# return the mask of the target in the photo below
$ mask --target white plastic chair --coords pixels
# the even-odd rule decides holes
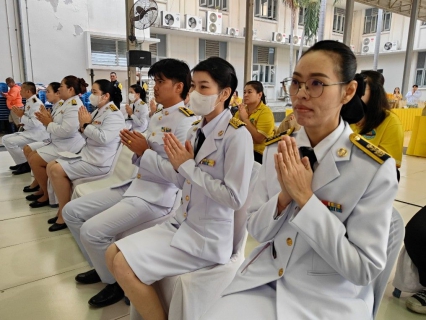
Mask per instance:
[[[404,223],[402,218],[397,210],[393,208],[389,237],[388,241],[387,258],[387,262],[385,268],[374,281],[373,285],[374,287],[374,297],[373,318],[377,317],[376,316],[391,273],[396,261],[404,238],[405,230]]]
[[[247,223],[247,210],[250,204],[251,196],[261,165],[255,161],[252,171],[250,182],[249,193],[246,202],[243,207],[234,212],[234,230],[233,253],[228,263],[223,265],[214,265],[185,274],[165,278],[155,283],[154,286],[158,293],[164,308],[168,314],[168,320],[180,320],[184,319],[188,320],[199,319],[203,313],[211,307],[220,297],[225,288],[229,285],[238,269],[244,260],[244,250],[247,238],[246,221]],[[137,312],[135,308],[131,304],[130,315],[130,320],[141,320],[143,319]]]

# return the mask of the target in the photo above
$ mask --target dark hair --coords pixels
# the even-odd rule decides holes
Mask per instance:
[[[134,93],[140,94],[140,97],[142,101],[146,103],[146,91],[139,85],[137,84],[133,84],[135,85],[131,85],[131,88],[136,92]]]
[[[173,84],[181,82],[183,83],[183,90],[180,96],[184,101],[188,93],[190,88],[191,78],[190,70],[187,64],[180,60],[175,59],[167,58],[158,61],[151,66],[148,72],[148,76],[152,78],[157,77],[164,77],[168,79],[172,80]]]
[[[239,91],[235,90],[235,93],[238,97],[238,92]]]
[[[246,83],[245,86],[250,86],[254,88],[257,93],[262,93],[261,100],[265,105],[266,103],[266,97],[264,93],[264,89],[262,83],[259,81],[254,81],[254,80]]]
[[[22,87],[26,86],[24,87],[31,92],[31,93],[36,94],[37,91],[36,88],[35,84],[32,82],[24,82],[23,84],[22,82]]]
[[[103,94],[107,94],[107,92],[110,96],[109,101],[113,102],[116,106],[120,107],[121,97],[121,90],[117,87],[116,87],[108,80],[104,79],[100,79],[93,82],[99,85],[100,90]]]
[[[394,91],[394,95],[397,88],[398,89],[400,93],[400,91],[401,91],[399,87],[395,87]]]
[[[336,62],[335,65],[336,66],[335,71],[339,77],[341,82],[345,82],[348,83],[354,79],[357,68],[357,63],[355,55],[349,47],[343,43],[332,40],[324,40],[316,43],[305,52],[302,57],[306,55],[311,52],[320,51],[328,52]]]
[[[418,86],[419,85],[415,84],[411,87],[415,88],[414,87],[418,88]]]
[[[387,96],[382,84],[382,80],[383,76],[379,72],[370,70],[368,71],[363,71],[361,74],[365,77],[366,81],[370,88],[370,98],[366,103],[365,114],[364,118],[365,120],[360,134],[365,134],[370,132],[381,124],[385,119],[388,114],[390,107]]]
[[[78,78],[74,76],[70,75],[71,76],[65,76],[63,80],[67,88],[73,88],[75,92],[76,95],[86,93],[88,85],[83,78]]]
[[[198,71],[207,72],[218,85],[219,89],[222,90],[228,87],[232,88],[231,89],[231,93],[228,99],[224,103],[224,107],[228,108],[232,96],[236,89],[238,85],[238,81],[234,67],[230,63],[223,59],[218,57],[211,57],[197,64],[192,70],[194,72]]]
[[[9,77],[5,79],[6,84],[7,83],[11,83],[11,82],[15,83],[14,79],[11,77]]]
[[[110,72],[110,75],[114,74],[115,76],[116,74],[116,72]]]
[[[55,94],[56,93],[57,93],[60,86],[60,83],[58,82],[52,82],[48,85],[51,86]]]

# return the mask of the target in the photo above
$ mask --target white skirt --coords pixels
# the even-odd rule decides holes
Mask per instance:
[[[59,158],[55,160],[60,164],[70,180],[77,180],[75,179],[90,177],[102,175],[108,173],[111,168],[110,166],[103,167],[99,167],[88,163],[80,159],[69,159]]]
[[[191,255],[181,250],[170,245],[171,241],[177,230],[177,228],[169,221],[163,223],[121,239],[115,243],[123,254],[127,262],[139,280],[145,284],[150,285],[157,281],[167,277],[174,276],[194,271],[215,264],[210,261],[205,260]]]

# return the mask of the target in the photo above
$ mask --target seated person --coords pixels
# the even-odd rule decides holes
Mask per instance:
[[[119,133],[125,126],[123,115],[115,104],[115,99],[121,99],[121,91],[106,79],[95,81],[92,87],[92,93],[90,96],[90,103],[96,108],[91,115],[84,106],[80,107],[78,114],[80,130],[86,140],[86,143],[79,154],[79,158],[66,158],[62,157],[48,163],[47,168],[47,174],[51,182],[59,203],[59,208],[56,221],[49,227],[49,231],[53,232],[67,228],[62,216],[62,210],[66,203],[70,202],[71,192],[71,185],[72,181],[80,178],[97,176],[106,174],[110,171],[120,143]]]
[[[81,250],[89,263],[94,269],[76,276],[76,282],[87,284],[103,281],[107,286],[88,301],[90,305],[96,307],[104,307],[120,301],[125,295],[106,266],[105,259],[105,253],[109,245],[117,239],[117,235],[130,230],[139,231],[138,226],[169,214],[174,204],[178,188],[172,183],[153,174],[156,169],[141,160],[146,149],[152,150],[160,158],[168,159],[164,149],[164,135],[168,132],[173,133],[181,143],[185,142],[188,131],[195,119],[193,112],[184,107],[183,99],[189,90],[190,84],[187,77],[190,73],[189,67],[183,62],[173,59],[163,59],[152,65],[147,75],[154,77],[155,85],[156,99],[163,105],[163,109],[156,113],[150,122],[145,139],[140,133],[127,130],[121,132],[121,142],[135,153],[133,163],[139,166],[137,178],[118,185],[91,193],[68,203],[62,211],[63,217]]]
[[[277,129],[275,134],[279,134],[284,132],[288,130],[289,129],[293,129],[295,132],[300,130],[301,126],[297,123],[294,113],[293,112],[286,116]]]
[[[25,109],[14,107],[11,110],[16,116],[20,118],[20,124],[24,131],[18,132],[3,136],[2,141],[3,144],[12,157],[16,164],[15,166],[10,167],[12,174],[17,175],[30,172],[31,170],[23,151],[24,146],[30,143],[37,142],[42,142],[46,139],[48,139],[48,135],[42,123],[36,118],[35,113],[38,112],[43,104],[36,96],[36,85],[32,82],[24,82],[21,87],[21,95],[26,101]]]
[[[254,147],[254,158],[256,162],[262,163],[263,150],[265,149],[265,141],[268,137],[272,136],[274,132],[275,122],[273,114],[270,108],[266,104],[266,99],[262,83],[258,81],[248,81],[244,88],[244,104],[240,104],[237,111],[234,116],[244,122],[252,136]]]
[[[230,109],[233,116],[236,115],[234,114],[238,111],[238,107],[241,103],[242,105],[242,100],[238,95],[238,91],[236,90],[233,95],[231,99],[230,106],[231,107]]]
[[[140,86],[134,83],[129,89],[129,98],[131,105],[126,104],[126,109],[127,115],[126,124],[128,129],[133,131],[144,132],[148,128],[149,118],[149,113],[150,111],[148,106],[146,103],[146,91]]]

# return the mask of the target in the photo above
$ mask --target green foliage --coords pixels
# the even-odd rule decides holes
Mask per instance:
[[[319,24],[320,4],[320,0],[283,0],[283,2],[292,12],[293,17],[296,15],[296,11],[302,7],[306,8],[305,15],[305,25],[304,23],[305,31],[305,35],[308,39],[312,39],[316,34],[318,30]],[[339,0],[334,0],[337,1]]]

